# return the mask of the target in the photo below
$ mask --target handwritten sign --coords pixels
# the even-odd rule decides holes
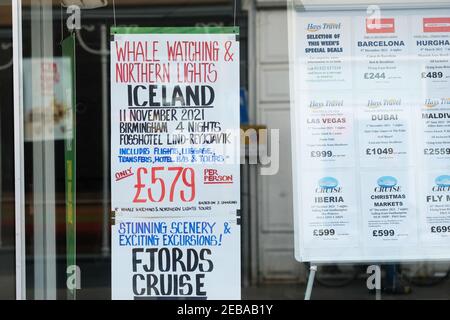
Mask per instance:
[[[239,113],[240,102],[239,79],[239,45],[236,28],[113,28],[111,47],[111,172],[113,224],[112,229],[112,273],[113,299],[152,299],[159,298],[214,299],[240,298],[240,260],[239,227],[236,213],[240,206],[240,154]]]

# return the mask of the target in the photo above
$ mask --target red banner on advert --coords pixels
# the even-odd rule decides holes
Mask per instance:
[[[450,18],[424,18],[423,21],[423,31],[426,32],[450,32]]]
[[[386,18],[382,19],[366,19],[366,32],[369,33],[377,33],[375,34],[384,33],[395,33],[395,19],[393,18]]]

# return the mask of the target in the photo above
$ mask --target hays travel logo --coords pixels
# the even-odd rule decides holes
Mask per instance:
[[[370,109],[376,109],[386,107],[400,107],[402,104],[402,100],[397,98],[388,98],[386,99],[369,99],[366,104],[366,107]]]
[[[329,30],[327,31],[333,30],[337,30],[341,29],[341,23],[331,22],[327,22],[320,24],[308,23],[306,27],[306,31],[309,32],[313,33],[316,32],[323,30]]]
[[[428,98],[425,100],[424,107],[430,109],[442,105],[450,105],[450,98],[446,98],[434,99]]]
[[[316,32],[321,30],[322,29],[320,24],[308,23],[306,30],[308,32]]]
[[[344,100],[324,100],[326,101],[311,100],[308,105],[308,106],[311,110],[312,111],[319,110],[323,108],[330,107],[328,108],[339,107],[343,107],[344,105]]]

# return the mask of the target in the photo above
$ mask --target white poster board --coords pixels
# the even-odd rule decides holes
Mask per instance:
[[[24,140],[28,142],[33,141],[60,140],[72,139],[72,132],[66,123],[71,121],[71,107],[68,101],[68,94],[65,89],[70,87],[71,77],[62,77],[64,70],[70,69],[70,60],[63,57],[58,58],[47,59],[29,58],[23,60],[24,74],[29,75],[24,78]]]
[[[112,32],[111,53],[111,175],[112,197],[112,299],[240,299],[240,219],[238,215],[240,204],[239,67],[238,28],[114,28]]]
[[[450,117],[450,10],[406,10],[381,10],[379,16],[368,16],[365,10],[301,12],[292,10],[290,18],[291,110],[293,146],[295,243],[296,260],[314,262],[370,262],[428,260],[450,260]]]

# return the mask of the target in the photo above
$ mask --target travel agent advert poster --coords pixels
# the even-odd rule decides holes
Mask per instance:
[[[111,162],[112,208],[116,216],[137,217],[149,215],[165,216],[186,211],[190,213],[208,214],[220,211],[232,212],[240,208],[240,161],[239,108],[240,102],[239,79],[239,44],[235,28],[139,28],[125,29],[117,28],[112,31],[114,39],[111,43]]]
[[[296,244],[296,259],[302,262],[352,262],[432,260],[448,260],[450,254],[443,249],[450,239],[449,214],[450,163],[449,132],[449,80],[450,10],[417,10],[383,10],[378,20],[363,11],[292,11],[290,17],[291,61],[291,103],[294,192],[294,213]]]
[[[210,299],[240,299],[240,236],[238,212],[240,208],[239,51],[238,28],[113,28],[111,46],[111,174],[112,198],[112,299],[153,299],[157,298]]]
[[[188,216],[181,218],[153,218],[145,219],[117,220],[112,227],[112,298],[120,300],[186,299],[191,300],[205,300],[240,299],[241,281],[240,274],[241,270],[240,259],[240,231],[236,218],[220,217],[192,217]]]

